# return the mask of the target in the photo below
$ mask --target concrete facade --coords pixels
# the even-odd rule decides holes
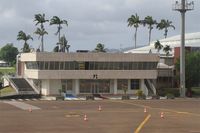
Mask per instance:
[[[40,90],[43,95],[59,95],[59,91],[63,86],[60,80],[66,80],[67,82],[71,79],[72,83],[67,83],[72,85],[72,90],[66,90],[66,92],[71,93],[77,95],[81,94],[81,86],[89,85],[85,89],[86,93],[96,93],[119,94],[124,94],[123,90],[118,88],[118,80],[123,79],[127,84],[126,88],[128,89],[127,92],[129,94],[133,94],[138,90],[132,89],[135,84],[131,83],[136,78],[139,82],[139,89],[143,90],[143,91],[147,96],[149,91],[145,88],[144,79],[157,79],[157,69],[153,67],[150,70],[146,69],[145,63],[156,63],[156,67],[159,60],[158,54],[136,54],[126,53],[128,54],[120,53],[59,53],[37,52],[33,53],[23,53],[19,56],[18,61],[18,70],[18,75],[31,80],[41,80],[41,85]],[[132,69],[133,65],[126,70],[119,68],[119,70],[89,70],[81,69],[77,68],[69,70],[60,70],[61,66],[54,65],[55,69],[57,66],[58,68],[54,70],[39,68],[40,64],[35,68],[31,68],[27,67],[29,63],[39,63],[37,62],[47,63],[51,64],[51,62],[55,62],[58,64],[63,64],[63,62],[73,62],[78,64],[81,63],[85,65],[84,63],[97,62],[103,62],[104,64],[109,63],[118,62],[119,64],[124,62],[129,64],[134,63],[143,63],[143,69]],[[99,77],[95,81],[94,76],[95,74]],[[81,83],[81,80],[84,80],[88,83]],[[109,91],[105,86],[109,86]],[[97,89],[101,87],[103,89]]]

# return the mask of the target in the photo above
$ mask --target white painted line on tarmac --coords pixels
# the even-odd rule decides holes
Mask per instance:
[[[28,104],[23,102],[13,101],[4,101],[4,103],[6,103],[21,109],[23,110],[27,110],[31,108],[32,110],[36,110],[41,109],[39,107]]]

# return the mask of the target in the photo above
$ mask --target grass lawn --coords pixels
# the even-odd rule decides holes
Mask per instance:
[[[0,73],[4,74],[15,73],[16,71],[15,67],[0,67]]]
[[[8,86],[9,87],[6,87],[1,90],[0,89],[0,94],[3,95],[12,94],[10,93],[15,93],[15,91],[12,87]]]

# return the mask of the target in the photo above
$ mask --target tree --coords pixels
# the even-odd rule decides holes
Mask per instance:
[[[41,36],[41,51],[43,52],[44,51],[44,47],[43,43],[44,35],[47,34],[49,34],[44,30],[46,29],[37,28],[37,29],[34,33],[40,36],[38,38],[39,40]]]
[[[166,45],[163,49],[164,52],[166,53],[166,57],[168,57],[169,56],[170,51],[172,51],[172,48],[170,47],[170,45]],[[169,82],[169,72],[168,72],[168,82]],[[167,65],[169,66],[168,64]],[[168,70],[168,71],[170,71]]]
[[[155,49],[157,49],[158,54],[159,52],[163,47],[163,46],[158,39],[154,44]]]
[[[164,37],[167,38],[168,30],[169,28],[173,28],[175,31],[175,27],[176,26],[172,25],[172,21],[167,20],[163,19],[162,19],[160,23],[157,24],[157,28],[160,30],[163,30],[164,28]]]
[[[171,47],[168,45],[166,45],[163,49],[163,50],[166,54],[166,56],[169,56],[170,51],[172,51]]]
[[[69,50],[70,45],[68,45],[68,40],[67,42],[66,38],[64,34],[60,39],[60,45],[61,47],[60,52],[65,52],[65,48],[66,49],[68,54]]]
[[[134,39],[135,41],[135,47],[136,49],[137,39],[137,32],[139,25],[141,22],[139,19],[139,17],[136,13],[135,15],[131,15],[130,19],[129,17],[127,21],[128,22],[128,26],[130,27],[134,27],[135,29]]]
[[[199,85],[200,81],[200,52],[188,52],[187,54],[186,52],[185,65],[185,73],[186,71],[185,75],[186,87],[188,90],[191,90],[191,87],[194,87]],[[179,72],[180,70],[180,59],[178,59],[176,63],[176,68]]]
[[[37,28],[36,32],[34,33],[39,35],[39,39],[41,35],[41,50],[43,53],[44,49],[44,39],[43,39],[45,34],[49,34],[45,31],[44,24],[45,23],[47,22],[50,21],[45,19],[45,14],[36,14],[35,16],[35,20],[33,21],[37,21],[36,22],[35,26],[36,25],[40,24],[40,28]]]
[[[96,52],[106,52],[104,45],[105,44],[98,43],[95,49]]]
[[[62,20],[58,17],[57,16],[53,16],[53,17],[50,21],[50,25],[58,25],[57,29],[57,33],[56,31],[55,35],[58,35],[58,44],[60,40],[60,32],[62,28],[62,24],[66,24],[64,25],[68,26],[68,22],[66,20]],[[61,44],[60,47],[61,49]]]
[[[149,33],[149,45],[151,41],[151,32],[153,28],[154,25],[157,24],[156,20],[153,20],[152,16],[149,16],[145,17],[144,21],[142,21],[142,22],[144,26],[148,25]]]
[[[59,52],[59,46],[55,46],[53,50],[53,52]]]
[[[26,42],[31,39],[32,40],[34,39],[29,35],[25,35],[27,34],[22,31],[19,31],[17,36],[17,40],[20,40],[18,41],[23,40],[24,41],[24,45],[22,49],[22,52],[26,52],[24,53],[29,52],[30,52],[30,48],[28,43]]]
[[[157,40],[154,44],[155,49],[157,49],[158,54],[160,51],[163,47],[164,46],[160,43],[161,42]],[[157,81],[159,84],[159,61],[158,64],[158,76]]]
[[[0,49],[0,59],[1,59],[12,64],[13,66],[16,62],[16,57],[18,53],[18,49],[15,47],[14,47],[12,43],[9,43],[7,44],[3,47]]]

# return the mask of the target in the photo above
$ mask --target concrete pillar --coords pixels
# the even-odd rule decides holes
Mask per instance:
[[[74,94],[77,95],[81,92],[78,90],[80,90],[79,85],[80,87],[79,83],[80,85],[79,79],[75,79],[74,82],[74,88],[73,86],[74,90]]]
[[[131,90],[131,79],[128,79],[128,89],[127,87],[128,91]]]
[[[117,79],[114,79],[114,94],[117,94]]]
[[[146,86],[145,87],[144,79],[141,79],[140,82],[140,88],[147,97],[148,94],[148,90]]]
[[[46,96],[50,94],[49,91],[49,80],[41,80],[41,91],[42,95],[45,95]]]

